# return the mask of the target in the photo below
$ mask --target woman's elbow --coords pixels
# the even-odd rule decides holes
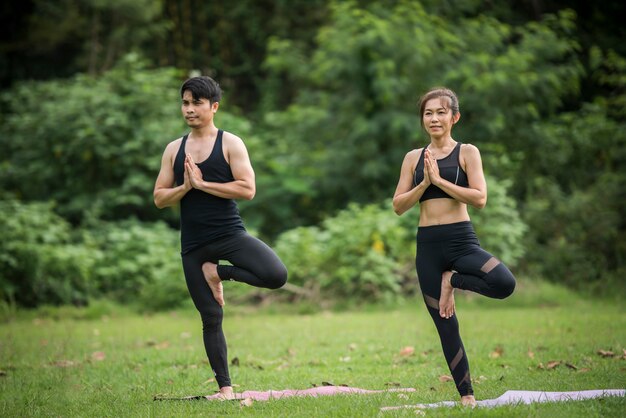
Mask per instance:
[[[400,205],[394,200],[392,205],[393,207],[394,213],[399,216],[401,216],[406,210],[400,207]]]
[[[487,197],[486,196],[482,196],[475,202],[474,202],[473,206],[478,209],[483,209],[486,205],[487,201]]]

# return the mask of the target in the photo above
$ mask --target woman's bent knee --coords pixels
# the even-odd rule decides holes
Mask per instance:
[[[516,286],[516,282],[514,276],[510,274],[501,279],[499,287],[499,294],[498,298],[504,299],[510,296],[514,291]]]

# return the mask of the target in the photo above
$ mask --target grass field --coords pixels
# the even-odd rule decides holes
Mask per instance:
[[[283,399],[243,406],[239,402],[175,401],[153,401],[154,395],[177,396],[212,394],[216,389],[202,346],[199,316],[191,309],[155,315],[138,315],[122,309],[53,309],[8,316],[0,326],[0,417],[52,416],[165,417],[210,416],[358,417],[383,416],[416,416],[416,411],[408,410],[380,413],[380,407],[458,399],[453,382],[442,382],[439,377],[448,374],[435,330],[422,301],[411,301],[392,306],[369,306],[342,312],[322,311],[302,315],[295,306],[254,308],[227,306],[224,326],[229,346],[230,371],[237,390],[304,389],[326,382],[369,389],[412,387],[417,392]],[[523,287],[509,300],[495,301],[459,295],[457,306],[462,335],[469,357],[477,400],[498,397],[507,390],[564,391],[594,389],[622,389],[626,387],[626,320],[623,303],[585,300],[562,289],[544,284]],[[481,409],[446,408],[426,411],[425,416],[456,416],[619,417],[626,411],[626,398],[608,398],[588,401]],[[614,353],[603,358],[599,350]]]

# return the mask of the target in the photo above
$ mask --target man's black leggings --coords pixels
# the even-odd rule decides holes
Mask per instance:
[[[442,318],[439,314],[439,301],[441,290],[442,275],[444,271],[454,271],[451,280],[452,287],[473,291],[492,298],[503,299],[512,294],[515,287],[515,277],[503,263],[481,248],[471,223],[467,221],[451,224],[419,227],[417,234],[417,246],[416,267],[421,290],[429,312],[438,331],[445,357],[461,397],[473,394],[467,356],[460,335],[456,314],[448,319]]]
[[[217,264],[221,259],[230,262],[233,266],[219,265],[217,269],[219,275],[222,280],[232,280],[246,283],[252,286],[273,289],[279,288],[285,284],[287,279],[287,269],[272,249],[260,240],[244,232],[236,234],[205,245],[182,256],[183,269],[189,292],[196,307],[200,313],[203,325],[203,337],[206,353],[219,387],[231,386],[228,368],[226,341],[222,329],[223,309],[215,300],[203,274],[202,265],[206,262],[211,262]]]

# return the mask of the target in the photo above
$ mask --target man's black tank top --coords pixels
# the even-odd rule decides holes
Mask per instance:
[[[437,160],[440,176],[444,179],[452,183],[465,188],[469,187],[468,179],[466,173],[460,166],[459,156],[462,143],[457,141],[457,144],[451,153],[446,157]],[[424,192],[419,201],[422,202],[429,199],[444,198],[455,199],[436,186],[431,183]],[[422,151],[414,173],[413,188],[423,181],[424,177],[423,171],[424,169],[424,151]]]
[[[180,201],[181,249],[182,255],[216,239],[231,235],[245,230],[236,202],[232,199],[226,199],[192,188],[185,195]],[[206,160],[196,164],[202,172],[203,181],[222,183],[230,182],[235,180],[229,165],[224,157],[222,143],[223,131],[219,129],[212,152]],[[180,185],[184,183],[184,174],[185,148],[188,135],[184,135],[174,162],[174,172],[176,184]]]

